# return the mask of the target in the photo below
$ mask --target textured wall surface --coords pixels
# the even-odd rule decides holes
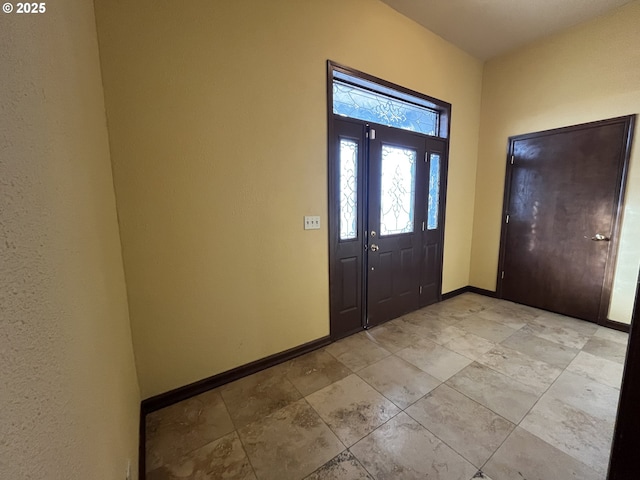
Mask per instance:
[[[507,142],[509,136],[631,114],[640,113],[640,4],[636,1],[608,15],[505,56],[490,61],[485,65],[482,99],[481,134],[479,149],[471,271],[471,285],[493,290],[496,282]],[[637,146],[640,136],[636,131],[628,180],[619,252],[609,318],[623,322],[630,322],[640,261],[640,150]]]
[[[41,15],[0,14],[0,239],[0,479],[77,480],[124,480],[127,460],[132,458],[134,475],[137,455],[137,433],[140,396],[136,378],[115,206],[93,8],[91,0],[72,0],[48,3],[49,11]]]
[[[144,398],[327,335],[329,330],[327,207],[326,60],[333,60],[454,104],[447,209],[444,274],[444,292],[468,285],[482,69],[483,64],[376,0],[336,0],[301,2],[292,0],[156,2],[149,0],[130,2],[96,0],[96,12],[114,173],[137,365]],[[303,215],[321,215],[321,230],[303,231]]]

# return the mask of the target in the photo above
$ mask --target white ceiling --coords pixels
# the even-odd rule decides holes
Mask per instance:
[[[479,59],[485,60],[590,19],[630,2],[632,0],[381,0],[386,4]]]

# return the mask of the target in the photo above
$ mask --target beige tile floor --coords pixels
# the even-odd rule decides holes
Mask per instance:
[[[520,305],[467,293],[347,338],[316,351],[148,415],[146,421],[146,480],[209,479],[314,479],[404,479],[467,480],[482,478],[497,480],[590,480],[605,479],[628,335],[581,321]]]

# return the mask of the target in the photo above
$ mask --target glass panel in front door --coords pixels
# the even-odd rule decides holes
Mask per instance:
[[[411,149],[389,145],[382,145],[381,171],[380,210],[380,235],[389,235],[414,232],[415,183],[417,152]]]
[[[358,143],[353,139],[340,138],[340,182],[340,240],[356,239],[357,235],[357,175],[358,167],[357,163],[358,155]]]
[[[428,195],[427,218],[427,230],[438,229],[439,196],[440,184],[440,155],[435,153],[431,153],[429,161],[429,182]]]

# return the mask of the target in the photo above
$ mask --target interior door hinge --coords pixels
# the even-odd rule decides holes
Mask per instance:
[[[503,270],[501,273],[501,279],[504,279],[505,275],[505,273]]]
[[[506,216],[506,220],[505,220],[508,225],[510,219],[510,215],[508,213]]]
[[[426,222],[423,221],[422,224],[422,231],[425,231],[426,226]]]
[[[370,134],[369,138],[372,140],[375,140],[376,134],[376,133],[375,129],[370,129]]]
[[[424,158],[425,163],[428,163],[429,154],[430,153],[426,152]]]
[[[423,288],[421,285],[419,288],[419,294],[422,294]]]
[[[511,159],[510,162],[512,166],[514,163],[514,155],[511,155]]]

